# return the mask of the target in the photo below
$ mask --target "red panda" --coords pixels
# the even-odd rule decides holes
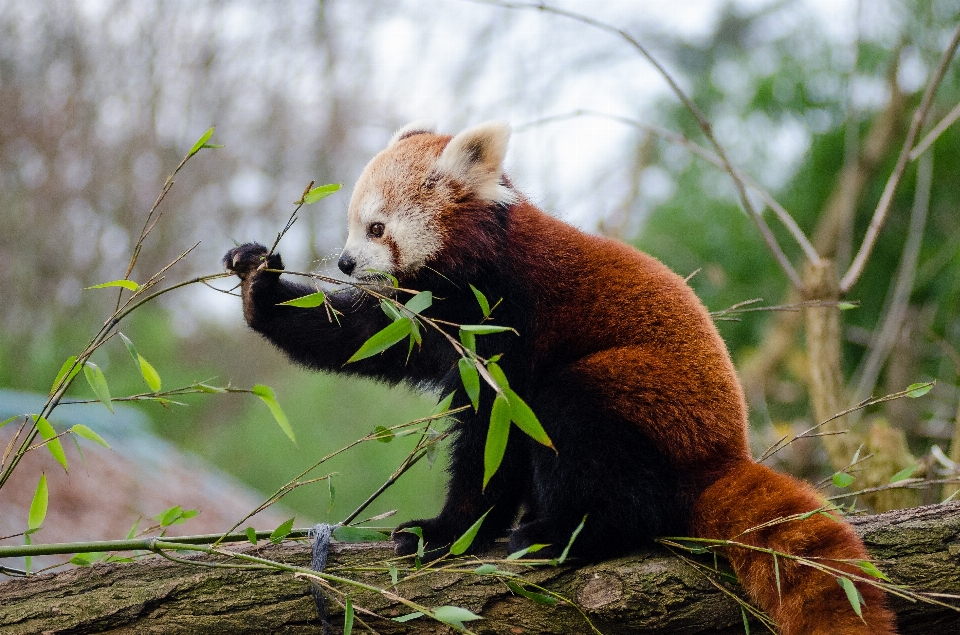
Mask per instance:
[[[485,387],[478,413],[471,410],[454,425],[447,499],[438,517],[405,522],[398,529],[419,525],[431,554],[439,555],[487,510],[491,510],[473,544],[476,551],[508,533],[511,551],[542,542],[558,553],[586,515],[587,519],[571,553],[588,560],[620,555],[663,534],[733,540],[798,556],[826,559],[829,565],[856,575],[867,552],[853,530],[838,518],[819,513],[749,531],[767,522],[820,509],[825,503],[810,486],[754,462],[749,453],[745,399],[728,352],[706,310],[685,281],[654,258],[624,244],[582,232],[540,211],[512,186],[502,171],[510,130],[504,123],[487,123],[451,136],[436,134],[431,126],[416,121],[398,131],[360,176],[348,208],[349,235],[338,264],[344,273],[369,282],[389,273],[405,288],[433,291],[436,300],[427,315],[452,323],[477,323],[482,317],[470,286],[501,302],[494,313],[497,323],[515,328],[520,337],[508,332],[477,338],[479,355],[503,354],[500,364],[515,391],[532,407],[557,450],[542,447],[514,427],[500,469],[483,489],[484,449],[493,391]],[[353,290],[329,295],[328,302],[343,316],[332,322],[324,308],[294,308],[277,304],[315,291],[262,268],[268,249],[252,242],[229,251],[223,263],[241,277],[244,314],[250,325],[301,365],[448,391],[458,388],[457,353],[436,332],[425,333],[422,348],[408,358],[405,345],[344,366],[365,340],[390,322],[376,302]],[[877,587],[856,583],[864,601],[862,621],[833,575],[752,549],[724,548],[747,594],[777,622],[784,635],[894,633],[894,619]],[[411,554],[418,548],[415,534],[397,531],[393,535],[398,554]],[[279,254],[268,257],[266,269],[283,269]],[[460,390],[455,405],[470,403]]]

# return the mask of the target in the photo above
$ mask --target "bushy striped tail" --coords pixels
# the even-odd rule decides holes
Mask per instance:
[[[732,541],[810,559],[837,570],[861,577],[866,575],[858,565],[835,560],[863,560],[868,557],[862,542],[850,526],[835,516],[824,513],[805,514],[824,507],[824,501],[809,485],[750,461],[743,461],[736,464],[704,492],[695,505],[692,530],[696,537]],[[885,592],[861,581],[854,584],[863,599],[862,618],[856,613],[846,591],[837,580],[841,573],[824,572],[789,559],[742,547],[723,547],[745,591],[780,627],[782,635],[892,635],[896,633],[894,616],[886,607]],[[771,522],[800,515],[792,520]]]

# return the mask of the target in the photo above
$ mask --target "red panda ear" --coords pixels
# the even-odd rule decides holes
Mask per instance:
[[[393,146],[402,139],[419,134],[430,133],[434,133],[436,129],[435,125],[431,120],[421,119],[407,124],[396,131],[389,141],[386,147],[389,148]]]
[[[437,171],[450,175],[465,185],[481,199],[497,203],[512,203],[516,196],[501,182],[504,160],[511,132],[510,126],[506,123],[493,121],[484,123],[464,131],[453,137],[443,151],[435,166]]]

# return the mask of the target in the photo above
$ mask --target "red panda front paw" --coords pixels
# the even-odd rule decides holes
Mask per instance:
[[[227,270],[237,274],[243,281],[257,270],[266,268],[273,269],[283,269],[283,264],[280,255],[275,253],[268,256],[269,250],[265,247],[257,243],[248,243],[229,250],[222,260],[224,266]]]

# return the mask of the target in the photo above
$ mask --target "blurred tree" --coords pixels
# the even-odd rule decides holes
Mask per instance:
[[[46,391],[60,363],[112,307],[113,295],[81,288],[122,276],[132,243],[163,180],[198,134],[215,122],[224,150],[199,157],[179,179],[132,278],[161,266],[199,239],[200,249],[170,273],[171,279],[211,272],[231,238],[270,240],[309,180],[350,182],[399,124],[424,115],[446,118],[444,128],[497,117],[519,124],[578,108],[602,109],[699,139],[695,121],[663,92],[662,81],[626,46],[604,33],[561,18],[468,3],[296,0],[277,7],[248,0],[225,3],[214,0],[80,3],[10,0],[0,4],[0,293],[0,386]],[[960,15],[960,0],[873,1],[858,13],[854,1],[816,10],[806,2],[721,3],[719,13],[690,22],[633,1],[567,4],[629,30],[661,57],[707,115],[734,163],[775,194],[822,251],[844,269],[866,228],[922,90]],[[729,177],[677,145],[609,120],[579,117],[560,125],[518,125],[511,158],[515,181],[565,218],[635,242],[686,276],[713,310],[759,296],[774,304],[794,299],[747,216],[738,210]],[[930,200],[909,302],[884,358],[868,365],[909,229],[917,172],[909,166],[867,269],[850,294],[862,307],[844,313],[844,376],[867,391],[884,392],[924,378],[940,380],[932,399],[877,408],[920,454],[953,435],[958,397],[960,263],[958,259],[958,130],[954,125],[934,145]],[[263,380],[276,386],[284,406],[347,393],[341,379],[305,377],[243,330],[235,300],[198,287],[172,296],[131,322],[128,332],[165,376],[187,382],[214,376],[244,385]],[[721,327],[751,391],[759,446],[790,426],[809,428],[808,367],[800,342],[799,314],[751,314]],[[190,411],[153,412],[158,430],[267,489],[276,484],[270,443],[252,443],[257,421],[275,435],[261,405],[225,399],[199,403]],[[289,266],[321,268],[343,241],[347,188],[311,213],[280,245]],[[427,410],[423,401],[396,391],[368,394],[381,410],[302,411],[293,422],[325,440],[331,428],[365,434],[386,409],[411,414]],[[960,100],[960,64],[949,66],[925,131]],[[795,472],[823,474],[823,459],[800,442],[782,454]],[[130,363],[120,346],[97,352],[102,367]],[[780,227],[771,224],[795,264],[801,255]]]

